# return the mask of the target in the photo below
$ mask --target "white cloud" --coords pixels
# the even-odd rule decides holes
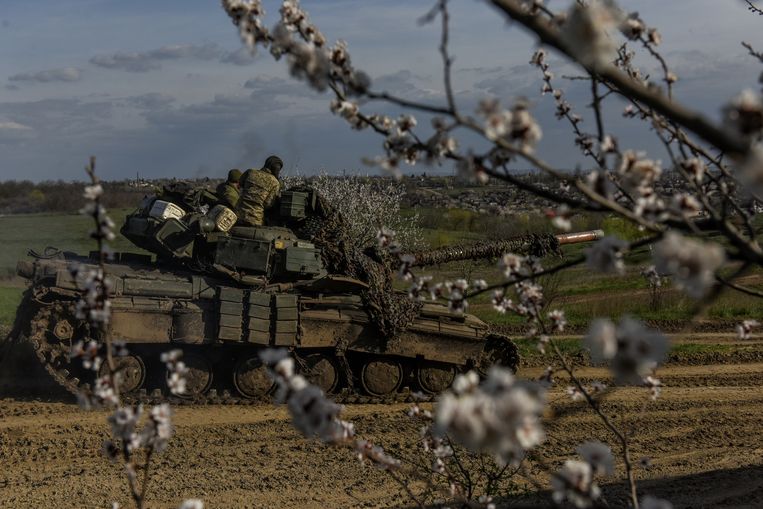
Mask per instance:
[[[4,122],[0,122],[0,130],[33,130],[30,126],[11,121]]]
[[[90,63],[98,67],[141,73],[161,69],[161,61],[185,59],[209,60],[220,58],[223,54],[223,50],[218,45],[211,43],[200,45],[186,44],[169,45],[145,52],[118,52],[108,55],[98,55],[91,58]]]
[[[72,67],[65,67],[56,69],[44,70],[36,72],[29,72],[16,74],[9,77],[8,80],[12,82],[35,82],[39,83],[60,82],[73,82],[80,81],[82,77],[82,73],[79,69]]]

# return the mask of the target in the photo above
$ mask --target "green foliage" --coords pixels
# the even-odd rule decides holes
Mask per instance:
[[[627,241],[633,241],[644,237],[644,233],[638,229],[638,226],[632,222],[622,218],[613,216],[604,218],[601,223],[601,227],[604,231],[606,235],[611,235]]]
[[[41,203],[45,201],[45,194],[39,189],[35,188],[30,191],[27,196],[29,201],[37,204]]]

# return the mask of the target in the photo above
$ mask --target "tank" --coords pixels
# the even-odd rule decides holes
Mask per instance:
[[[516,370],[519,360],[516,345],[473,315],[454,312],[437,303],[415,301],[392,287],[398,258],[381,249],[360,249],[345,236],[344,218],[308,187],[283,192],[279,202],[267,213],[267,227],[238,227],[230,210],[221,210],[207,191],[171,185],[127,217],[121,231],[133,244],[153,254],[116,253],[105,268],[113,284],[111,290],[112,316],[108,334],[113,340],[126,343],[127,353],[116,358],[126,399],[153,402],[169,398],[167,373],[160,359],[161,353],[179,348],[188,370],[182,403],[248,403],[266,398],[274,387],[257,355],[264,348],[277,347],[290,349],[303,376],[342,402],[402,401],[419,392],[432,396],[449,387],[456,374],[474,368],[483,373],[494,363]],[[73,344],[88,337],[88,326],[74,316],[80,289],[71,271],[73,264],[97,267],[98,253],[82,255],[50,249],[18,263],[16,272],[30,283],[18,312],[14,333],[28,340],[41,364],[59,384],[72,393],[90,390],[97,374],[68,359]],[[563,236],[529,235],[506,240],[412,253],[417,267],[468,258],[492,258],[508,251],[541,254],[558,250],[560,243],[594,241],[601,231]]]

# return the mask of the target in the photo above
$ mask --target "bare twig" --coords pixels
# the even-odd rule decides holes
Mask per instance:
[[[753,4],[751,0],[745,0],[745,1],[748,6],[748,10],[754,14],[763,15],[763,10],[762,10]]]
[[[611,84],[626,94],[644,103],[660,113],[688,129],[725,152],[741,155],[747,154],[750,149],[749,144],[712,123],[699,113],[688,109],[677,103],[633,80],[613,66],[603,66],[595,70],[579,61],[575,54],[562,40],[557,28],[546,19],[528,13],[517,0],[491,0],[491,3],[504,13],[536,34],[540,41],[558,50],[585,68],[590,73]]]

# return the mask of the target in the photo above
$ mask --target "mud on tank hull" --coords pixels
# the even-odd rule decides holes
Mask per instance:
[[[183,350],[183,362],[188,365],[186,403],[245,403],[267,398],[274,388],[257,355],[264,347],[287,347],[296,358],[298,369],[312,382],[343,402],[404,401],[414,392],[435,395],[448,387],[457,373],[475,368],[483,372],[496,362],[516,370],[518,359],[516,347],[508,338],[490,333],[486,324],[472,315],[451,313],[444,305],[426,303],[413,323],[397,337],[388,341],[378,334],[357,294],[330,292],[320,286],[299,288],[299,293],[232,286],[230,281],[185,271],[168,271],[123,254],[120,262],[108,264],[107,272],[113,281],[111,339],[125,342],[129,354],[115,359],[122,376],[122,390],[129,400],[155,401],[170,398],[165,367],[160,360],[160,353],[175,349]],[[30,340],[41,363],[56,381],[72,393],[90,388],[95,380],[95,372],[82,368],[80,360],[68,361],[71,345],[86,336],[86,325],[75,317],[74,307],[80,291],[68,267],[74,262],[87,264],[90,259],[70,256],[65,259],[40,259],[19,263],[18,273],[32,281],[19,310],[19,316],[27,316],[29,325],[21,333]]]

